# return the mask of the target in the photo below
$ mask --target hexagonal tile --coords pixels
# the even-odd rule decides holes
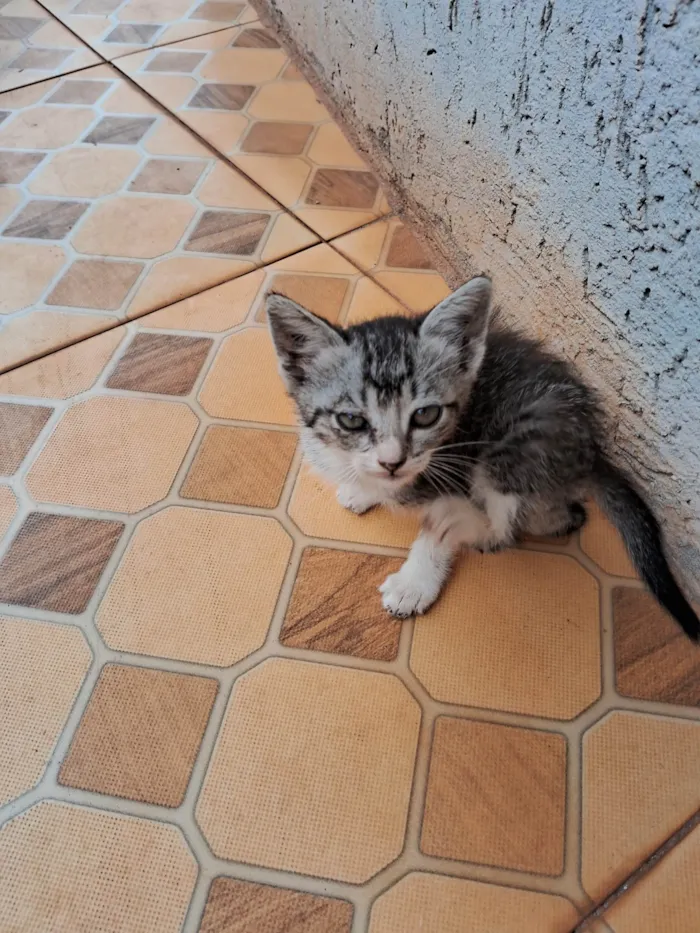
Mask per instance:
[[[623,543],[618,533],[594,503],[589,503],[587,507],[588,519],[580,533],[580,542],[582,550],[600,567],[607,573],[616,576],[633,578],[637,576]]]
[[[554,876],[561,874],[564,868],[567,742],[563,735],[441,716],[435,723],[420,849],[429,855]]]
[[[34,786],[42,776],[91,662],[91,653],[81,632],[77,628],[2,616],[0,620],[0,679],[2,683],[2,702],[0,706],[0,747],[4,765],[0,775],[0,806]]]
[[[125,335],[123,328],[117,328],[53,353],[33,362],[0,375],[0,394],[45,398],[65,399],[84,391],[91,387]]]
[[[573,559],[565,556],[521,551],[510,551],[495,555],[470,554],[459,561],[442,597],[425,617],[416,621],[411,654],[411,668],[432,695],[440,701],[560,719],[571,719],[596,700],[600,692],[600,635],[598,583]]]
[[[136,258],[153,258],[164,254],[174,249],[195,213],[195,208],[189,202],[153,197],[142,197],[134,195],[113,198],[96,206],[87,217],[72,240],[73,245],[77,251],[90,254]]]
[[[33,150],[31,149],[59,149],[77,141],[94,119],[93,109],[84,107],[62,108],[47,106],[38,106],[31,109],[19,112],[10,119],[5,121],[0,128],[0,148]]]
[[[0,475],[10,476],[18,469],[54,410],[46,406],[22,405],[0,402],[0,435],[3,439],[3,446],[0,450]]]
[[[113,933],[179,933],[197,877],[197,865],[178,829],[162,823],[53,802],[41,802],[7,823],[0,830],[0,861],[5,867],[0,894],[0,914],[7,929],[29,929],[34,933],[54,933],[62,927],[76,933],[89,933],[108,929]]]
[[[389,675],[272,658],[237,680],[197,807],[197,818],[215,853],[221,857],[356,883],[366,880],[399,855],[403,845],[421,711],[399,680]]]
[[[3,269],[3,287],[0,299],[0,314],[6,314],[29,307],[38,299],[65,262],[65,253],[59,245],[0,242],[0,265]]]
[[[697,827],[657,863],[650,872],[633,885],[603,916],[615,933],[656,933],[661,930],[677,933],[695,933],[700,912],[700,889],[697,884],[697,879],[700,875],[700,827]]]
[[[262,645],[268,629],[291,552],[291,540],[274,519],[175,506],[140,522],[97,612],[96,623],[107,643],[114,649],[221,666],[233,664]]]
[[[305,534],[313,537],[408,548],[419,533],[419,522],[410,512],[395,512],[381,508],[375,509],[361,516],[356,515],[340,506],[336,498],[335,489],[314,474],[308,466],[303,465],[296,483],[288,510],[290,516]]]
[[[561,897],[493,884],[487,884],[433,874],[411,873],[379,897],[372,909],[368,933],[422,933],[429,930],[444,933],[466,933],[466,929],[501,933],[569,933],[580,917],[570,902]]]
[[[612,712],[589,730],[583,741],[582,873],[582,883],[588,894],[599,900],[616,887],[687,819],[700,807],[700,723],[622,712]]]
[[[78,403],[65,413],[28,474],[27,487],[37,500],[62,503],[112,511],[135,512],[166,496],[199,422],[189,407],[181,403],[139,398],[97,397]]]
[[[28,186],[31,193],[38,194],[92,198],[104,196],[120,190],[126,180],[133,172],[141,160],[140,153],[134,148],[115,149],[94,147],[85,149],[79,148],[65,149],[57,153],[46,162],[39,172],[34,175]]]
[[[110,316],[97,314],[74,314],[57,311],[32,311],[26,314],[14,317],[5,324],[0,343],[0,370],[34,358],[52,350],[58,350],[70,343],[92,335],[116,323],[116,319]]]
[[[219,349],[199,395],[199,400],[208,414],[217,417],[284,425],[295,425],[296,421],[292,403],[287,396],[279,374],[277,361],[269,332],[257,328],[245,330],[226,339]]]

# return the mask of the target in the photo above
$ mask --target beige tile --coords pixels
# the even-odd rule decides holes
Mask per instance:
[[[92,386],[124,336],[123,328],[116,328],[77,344],[55,352],[41,359],[0,375],[0,394],[42,398],[65,399],[83,392]]]
[[[494,555],[469,554],[462,558],[438,603],[415,625],[410,666],[433,697],[440,701],[566,720],[574,717],[598,698],[600,691],[599,595],[597,582],[570,557],[523,551],[509,551]]]
[[[268,290],[284,295],[299,303],[308,310],[334,323],[339,323],[345,299],[349,289],[349,282],[345,279],[333,277],[276,272],[268,284]],[[262,306],[256,318],[261,321],[267,320]]]
[[[52,408],[46,406],[24,405],[5,402],[0,402],[0,436],[4,440],[0,449],[0,476],[9,476],[17,471],[53,412]]]
[[[250,328],[227,338],[221,346],[200,392],[199,399],[206,412],[215,417],[252,421],[283,425],[294,425],[296,421],[292,404],[286,395],[283,385],[278,373],[277,362],[270,336],[266,330]]]
[[[46,299],[46,304],[92,309],[119,310],[144,267],[142,263],[130,261],[121,261],[90,259],[76,259],[64,273]]]
[[[696,881],[700,873],[700,828],[696,828],[693,832],[662,858],[652,870],[629,889],[604,916],[615,933],[656,933],[662,929],[670,933],[694,933],[700,913],[700,891]]]
[[[338,167],[366,169],[366,165],[362,158],[358,155],[343,134],[339,127],[333,123],[327,123],[320,126],[315,136],[309,152],[309,158],[315,163],[332,167]]]
[[[143,321],[143,326],[165,329],[178,329],[212,333],[220,332],[241,324],[248,314],[264,280],[265,274],[261,269],[244,275],[150,314]]]
[[[182,802],[218,688],[217,680],[123,665],[108,664],[102,670],[61,767],[58,778],[59,784],[175,808]]]
[[[215,425],[208,428],[181,490],[181,497],[273,509],[277,506],[297,444],[296,433],[238,428]]]
[[[567,745],[563,735],[441,716],[435,723],[420,848],[429,855],[554,876],[560,875],[564,868]]]
[[[119,650],[222,666],[229,666],[259,648],[265,639],[291,550],[291,540],[274,519],[191,508],[169,508],[140,522],[97,612],[97,625],[109,647]]]
[[[56,150],[78,141],[94,119],[95,114],[91,108],[81,107],[68,108],[48,106],[37,106],[25,111],[20,111],[0,125],[0,148],[23,149]],[[6,105],[4,96],[0,100],[0,105]]]
[[[480,931],[496,933],[569,933],[578,920],[578,913],[570,902],[560,897],[492,884],[487,884],[433,874],[411,873],[392,887],[375,902],[371,913],[369,933],[419,933],[430,929],[444,933],[463,933]]]
[[[197,876],[197,865],[178,829],[163,823],[53,802],[42,802],[23,812],[0,829],[0,862],[6,867],[0,894],[0,915],[7,930],[29,929],[34,933],[53,933],[62,928],[75,933],[89,933],[108,929],[113,933],[179,933]]]
[[[410,547],[419,530],[419,519],[407,511],[395,512],[379,508],[360,516],[354,514],[340,506],[336,499],[334,489],[304,466],[295,485],[288,511],[290,516],[305,534],[314,537],[406,548]]]
[[[11,216],[22,201],[22,196],[19,190],[15,188],[3,187],[0,190],[0,222]],[[3,171],[0,168],[0,173]]]
[[[9,528],[13,520],[17,510],[17,501],[13,492],[7,485],[0,485],[0,543]]]
[[[346,315],[345,324],[348,326],[357,324],[380,317],[398,315],[405,315],[409,312],[396,299],[381,288],[371,279],[363,276],[358,282],[354,292]]]
[[[580,533],[580,541],[582,550],[600,567],[607,573],[616,576],[633,578],[637,576],[619,534],[612,526],[594,503],[588,503],[588,519]]]
[[[166,254],[176,247],[189,223],[197,212],[189,202],[153,197],[142,197],[134,195],[113,198],[98,205],[89,213],[72,239],[72,244],[78,252],[107,256],[137,258],[152,258]]]
[[[237,680],[197,807],[197,819],[215,853],[221,857],[356,883],[365,881],[400,854],[403,844],[420,718],[419,707],[397,678],[389,675],[272,658]]]
[[[137,149],[96,147],[88,149],[65,149],[52,156],[31,180],[28,187],[35,194],[60,195],[86,198],[96,198],[119,191],[142,159]]]
[[[379,271],[374,274],[376,281],[411,309],[420,312],[429,311],[452,291],[439,273],[414,273],[407,270],[400,271]]]
[[[648,716],[629,712],[613,712],[589,730],[583,740],[582,880],[586,893],[598,901],[624,881],[626,877],[687,819],[700,807],[700,723]]]
[[[0,370],[59,349],[84,338],[89,337],[117,323],[113,316],[94,314],[73,314],[66,312],[45,310],[47,311],[33,311],[23,315],[14,317],[3,326],[0,350]]]
[[[198,72],[205,81],[222,82],[227,84],[256,85],[272,80],[279,74],[288,59],[282,50],[276,49],[227,48],[213,53]]]
[[[202,204],[213,207],[232,208],[255,211],[269,211],[275,208],[275,203],[259,189],[238,173],[232,171],[225,163],[217,163],[208,174],[206,178],[199,188],[197,196]]]
[[[0,775],[0,804],[4,804],[34,786],[41,777],[91,662],[91,653],[78,628],[0,616],[0,667],[2,671],[3,701],[0,707],[0,745],[5,764]]]
[[[64,264],[66,256],[63,249],[59,245],[7,242],[0,241],[0,265],[3,269],[3,286],[0,298],[0,316],[31,307],[40,297],[48,285]]]
[[[54,502],[112,511],[135,512],[166,496],[197,427],[197,418],[188,406],[180,403],[150,399],[99,397],[77,403],[64,414],[27,476],[27,487],[37,501]]]

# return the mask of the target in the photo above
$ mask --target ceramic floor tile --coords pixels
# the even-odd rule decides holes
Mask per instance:
[[[426,930],[438,930],[442,933],[463,933],[467,930],[509,933],[569,933],[579,917],[573,905],[563,898],[528,891],[431,874],[412,873],[393,886],[374,903],[368,933],[422,933]]]
[[[181,396],[190,393],[212,346],[211,340],[183,336],[142,333],[136,335],[121,357],[117,366],[106,382],[107,388]]]
[[[136,51],[236,25],[255,21],[258,17],[252,7],[243,0],[159,0],[155,3],[150,0],[44,0],[44,7],[108,61]]]
[[[42,5],[31,0],[11,0],[0,7],[0,91],[28,85],[57,75],[61,75],[99,62],[99,56],[79,41],[72,33],[53,18]]]
[[[6,271],[0,305],[0,371],[105,330],[126,319],[183,298],[312,244],[317,238],[229,165],[217,159],[183,127],[158,109],[109,65],[99,65],[79,73],[0,94],[0,108],[10,113],[0,127],[0,164],[3,168],[6,215],[0,228],[0,263]]]
[[[700,828],[696,828],[682,841],[660,860],[650,872],[635,884],[608,910],[604,916],[613,933],[655,933],[661,929],[671,933],[694,933],[700,913],[700,891],[697,884],[697,879],[700,872]]]
[[[30,808],[0,828],[0,862],[4,867],[0,898],[0,925],[7,930],[27,929],[35,933],[55,933],[61,926],[75,933],[93,933],[97,930],[109,930],[118,933],[179,933],[197,876],[197,865],[178,828],[163,823],[52,802],[43,802]]]
[[[420,849],[430,855],[556,876],[563,871],[566,791],[566,739],[561,735],[441,716],[435,724]]]
[[[304,79],[290,80],[287,71],[291,63],[273,35],[256,23],[196,38],[169,47],[170,57],[162,50],[152,50],[118,59],[117,66],[234,162],[241,169],[324,238],[330,238],[359,227],[387,213],[388,206],[377,179],[353,149]]]
[[[0,706],[0,755],[4,764],[0,774],[0,806],[35,785],[42,775],[91,662],[91,652],[78,628],[0,616],[0,673],[2,702]]]
[[[0,545],[15,516],[17,509],[17,502],[14,492],[6,485],[0,484]]]
[[[361,883],[398,856],[403,844],[420,717],[418,705],[397,679],[389,675],[273,658],[242,677],[236,684],[197,807],[197,818],[216,855],[288,870]]]
[[[682,721],[627,712],[613,712],[591,728],[583,738],[582,880],[585,890],[598,901],[624,881],[626,877],[683,824],[700,806],[700,722]]]
[[[34,443],[52,413],[52,409],[44,406],[24,405],[0,402],[0,436],[4,439],[0,449],[0,475],[9,476],[17,470],[31,447]]]
[[[379,221],[335,239],[333,245],[409,308],[417,312],[426,312],[449,294],[451,290],[444,279],[435,269],[428,251],[414,236],[406,225],[398,217]]]
[[[200,928],[198,933],[350,933],[353,914],[352,905],[346,901],[222,877],[218,877],[212,882]]]
[[[181,804],[218,687],[216,680],[162,671],[112,664],[103,668],[59,773],[59,782],[65,785],[171,807]]]

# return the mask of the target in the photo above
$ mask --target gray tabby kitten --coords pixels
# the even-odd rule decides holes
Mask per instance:
[[[490,552],[510,545],[522,534],[564,535],[581,527],[587,518],[581,501],[592,494],[620,532],[636,569],[657,598],[694,641],[700,636],[700,622],[678,587],[664,558],[658,524],[639,494],[603,454],[599,442],[602,418],[596,398],[566,363],[549,355],[537,343],[490,324],[491,281],[482,277],[472,279],[422,317],[386,317],[344,329],[332,325],[280,294],[267,295],[267,314],[284,381],[299,413],[305,454],[314,467],[336,484],[339,503],[360,514],[380,504],[422,507],[424,525],[403,566],[380,586],[385,609],[401,618],[425,612],[439,596],[456,554],[464,546]]]

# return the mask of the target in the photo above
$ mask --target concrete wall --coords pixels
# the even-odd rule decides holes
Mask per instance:
[[[292,42],[381,172],[391,182],[408,212],[451,264],[453,282],[476,270],[491,273],[505,313],[574,361],[604,395],[613,418],[613,442],[618,458],[643,481],[665,526],[674,554],[696,585],[700,577],[700,20],[700,1],[679,0],[260,0],[256,4]]]

